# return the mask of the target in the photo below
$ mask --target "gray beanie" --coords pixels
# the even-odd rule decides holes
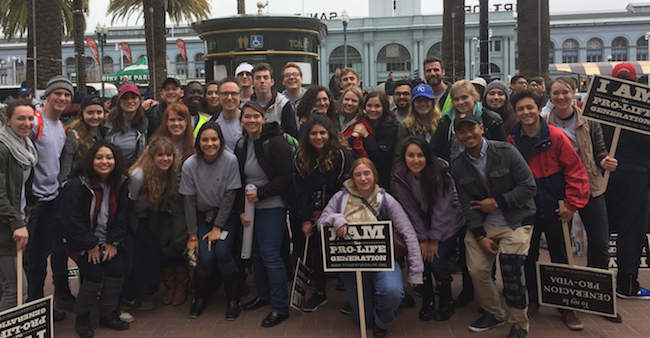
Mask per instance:
[[[490,90],[496,88],[500,89],[505,93],[507,101],[510,101],[510,91],[506,83],[502,81],[493,81],[488,84],[485,89],[483,96],[482,101],[484,101],[487,94]]]
[[[71,81],[66,77],[61,75],[58,75],[51,78],[48,82],[43,96],[47,96],[55,90],[58,89],[64,89],[69,91],[71,95],[74,93],[73,85]]]

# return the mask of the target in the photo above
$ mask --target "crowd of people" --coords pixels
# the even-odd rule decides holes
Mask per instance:
[[[511,328],[507,337],[527,337],[530,317],[539,309],[535,272],[541,234],[546,234],[551,262],[567,263],[562,227],[578,211],[588,233],[588,266],[607,270],[609,230],[619,231],[617,296],[624,298],[650,299],[650,293],[637,282],[639,262],[648,222],[650,162],[646,153],[649,137],[626,131],[621,134],[618,160],[607,155],[612,130],[585,118],[575,101],[576,83],[572,78],[558,77],[549,82],[543,78],[512,77],[511,84],[481,79],[446,82],[443,60],[432,56],[423,62],[425,81],[389,80],[384,89],[366,93],[354,68],[338,69],[328,88],[318,85],[302,88],[302,71],[296,63],[287,63],[280,72],[285,92],[275,91],[271,65],[240,63],[233,76],[204,85],[193,80],[184,87],[174,77],[163,80],[159,100],[143,100],[138,87],[128,82],[120,87],[114,106],[107,110],[101,97],[89,94],[82,99],[75,120],[66,127],[59,119],[73,97],[73,84],[64,76],[50,78],[45,91],[46,104],[38,110],[29,100],[19,100],[9,106],[0,134],[0,255],[0,311],[16,306],[18,296],[30,301],[43,297],[49,256],[55,290],[55,320],[64,320],[66,311],[75,313],[75,330],[80,337],[93,337],[91,310],[98,304],[100,325],[122,331],[135,319],[128,309],[151,310],[162,283],[161,304],[179,306],[194,292],[189,318],[201,316],[215,292],[223,285],[226,320],[271,305],[260,326],[273,327],[289,319],[289,282],[298,257],[307,257],[313,291],[302,305],[302,312],[314,312],[329,302],[319,233],[323,226],[334,226],[339,237],[346,238],[348,223],[389,219],[406,244],[406,252],[396,256],[394,271],[363,272],[364,295],[357,295],[354,273],[340,273],[338,287],[346,289],[349,302],[341,311],[359,317],[358,296],[363,298],[366,322],[376,337],[385,337],[402,301],[415,305],[403,284],[402,267],[408,268],[406,280],[422,298],[419,319],[445,321],[476,299],[485,314],[468,326],[471,331],[480,332],[505,324],[506,316],[494,278],[498,261]],[[81,281],[78,293],[73,296],[68,283],[68,257],[78,265]],[[559,310],[563,322],[574,331],[585,327],[574,310]],[[615,68],[613,76],[634,81],[637,75],[633,65],[622,63]],[[452,264],[458,264],[462,271],[462,290],[452,290]],[[246,281],[250,272],[254,276],[255,296],[243,305],[240,300],[250,292]],[[25,273],[24,295],[17,295],[17,273]],[[17,271],[16,251],[24,249],[24,271]],[[242,257],[242,242],[251,247],[250,263]],[[612,172],[609,190],[604,172]],[[253,204],[254,217],[244,211]],[[252,230],[252,243],[244,237]]]

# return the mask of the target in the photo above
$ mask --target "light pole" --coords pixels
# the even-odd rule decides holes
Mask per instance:
[[[20,60],[18,57],[14,56],[11,57],[12,63],[12,69],[13,79],[13,83],[15,86],[17,81],[16,72],[16,63]]]
[[[100,46],[100,72],[101,90],[100,97],[104,97],[105,93],[104,82],[103,73],[104,75],[104,48],[106,44],[106,39],[108,31],[107,27],[104,25],[103,27],[98,24],[96,27],[95,32],[97,35],[97,39]]]
[[[343,24],[344,38],[344,66],[343,68],[347,67],[347,30],[348,22],[350,21],[350,17],[349,17],[347,12],[344,10],[341,16],[341,20]]]

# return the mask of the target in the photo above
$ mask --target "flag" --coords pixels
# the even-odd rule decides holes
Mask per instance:
[[[97,62],[98,64],[100,63],[99,58],[99,56],[96,42],[95,41],[93,38],[86,38],[86,42],[94,58]]]

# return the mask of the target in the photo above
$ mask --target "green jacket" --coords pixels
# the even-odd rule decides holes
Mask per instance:
[[[13,238],[13,230],[26,226],[20,212],[21,196],[23,177],[23,170],[11,154],[5,144],[0,142],[0,255],[5,256],[12,256],[16,255],[16,244]],[[30,184],[25,185],[30,187]]]

